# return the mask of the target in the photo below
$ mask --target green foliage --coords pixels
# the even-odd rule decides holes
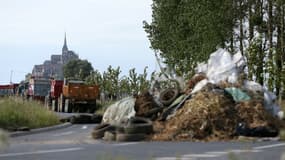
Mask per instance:
[[[120,77],[120,73],[121,73],[120,67],[114,68],[111,66],[109,66],[106,71],[101,74],[100,72],[96,70],[94,71],[85,79],[86,83],[91,84],[96,84],[100,86],[100,91],[109,96],[113,99],[115,97],[119,98],[121,97],[133,95],[150,88],[150,82],[147,78],[148,74],[147,71],[147,67],[145,67],[144,71],[141,75],[137,73],[135,68],[130,69],[129,71],[129,75]]]
[[[112,98],[117,95],[117,94],[119,91],[119,76],[121,72],[120,67],[117,67],[116,69],[111,66],[110,65],[107,69],[107,71],[103,72],[103,84],[102,84],[105,92],[106,92],[112,96]]]
[[[96,84],[100,86],[102,85],[102,77],[101,73],[97,70],[96,70],[92,72],[91,73],[91,74],[85,78],[85,82],[88,84]]]
[[[59,124],[59,120],[57,116],[52,112],[47,110],[43,105],[37,102],[31,101],[24,101],[21,99],[13,97],[9,98],[4,98],[0,99],[0,128],[8,129],[21,127],[25,126],[31,128],[36,128],[49,126],[57,124]]]
[[[209,54],[216,50],[217,45],[223,47],[225,42],[228,40],[231,35],[233,24],[230,12],[232,8],[231,0],[220,0],[216,1],[200,0],[184,1],[186,0],[153,0],[152,11],[153,9],[153,18],[151,23],[144,22],[144,27],[149,39],[151,43],[151,47],[163,58],[165,63],[176,71],[184,74],[189,72],[193,74],[193,70],[197,63],[208,59]]]
[[[277,95],[285,94],[285,33],[285,0],[238,0],[240,1],[224,0],[211,1],[205,0],[153,0],[152,9],[152,22],[149,23],[144,21],[143,25],[151,44],[151,48],[155,51],[155,54],[162,58],[163,62],[170,68],[174,69],[176,73],[182,73],[182,77],[191,77],[194,72],[194,69],[197,63],[207,60],[210,54],[218,47],[229,49],[230,53],[235,53],[239,51],[246,56],[246,60],[248,64],[247,70],[249,79],[255,80],[262,85],[268,85],[271,91],[275,91]]]
[[[64,77],[67,78],[71,78],[76,79],[83,80],[89,76],[94,70],[91,64],[91,63],[86,60],[82,60],[78,59],[79,60],[72,60],[68,62],[68,63],[63,66]]]

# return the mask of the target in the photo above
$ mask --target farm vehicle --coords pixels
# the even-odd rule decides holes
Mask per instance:
[[[49,108],[54,111],[61,112],[67,112],[69,113],[74,112],[87,113],[85,112],[94,113],[96,109],[96,100],[99,94],[99,86],[97,85],[88,85],[83,82],[84,81],[64,80],[65,81],[59,80],[51,80],[50,87],[50,91],[47,98]]]

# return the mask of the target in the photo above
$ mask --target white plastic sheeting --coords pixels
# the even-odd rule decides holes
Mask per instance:
[[[127,97],[117,102],[109,107],[108,108],[105,112],[103,116],[102,122],[105,123],[109,123],[113,125],[119,124],[131,118],[132,117],[134,117],[136,112],[135,113],[134,107],[136,99],[132,97]]]
[[[245,62],[241,53],[238,53],[233,56],[227,51],[223,49],[218,49],[217,51],[211,54],[209,59],[207,63],[200,63],[195,70],[199,73],[200,72],[205,73],[210,83],[216,84],[220,82],[221,81],[227,81],[231,83],[236,83],[238,79],[238,76],[242,69],[241,69],[245,64]]]
[[[238,82],[238,78],[240,73],[244,72],[243,69],[246,64],[243,57],[240,52],[239,52],[232,56],[229,52],[223,49],[218,49],[217,51],[211,54],[209,59],[207,63],[205,62],[199,63],[195,69],[196,73],[203,73],[207,75],[207,79],[203,80],[196,84],[196,85],[191,93],[195,93],[199,91],[208,83],[217,84],[222,81],[226,81],[230,83],[234,83]],[[264,107],[275,116],[282,118],[284,117],[284,113],[280,109],[275,100],[277,96],[273,93],[268,91],[262,86],[256,82],[244,80],[243,84],[243,88],[256,92],[264,92]]]

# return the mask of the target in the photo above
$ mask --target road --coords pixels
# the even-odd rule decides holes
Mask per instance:
[[[129,160],[133,159],[138,160],[206,160],[212,159],[217,160],[236,160],[234,159],[242,160],[246,159],[251,160],[279,160],[285,150],[285,143],[276,141],[258,142],[213,142],[209,143],[195,142],[130,142],[126,143],[108,142],[92,139],[90,134],[95,125],[93,124],[89,125],[73,125],[67,128],[35,134],[10,138],[10,145],[5,150],[0,152],[0,159],[3,160],[80,160],[98,160],[102,159],[113,160]]]

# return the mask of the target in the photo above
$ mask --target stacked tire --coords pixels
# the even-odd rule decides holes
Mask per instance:
[[[105,133],[106,132],[110,132],[115,131],[115,130],[114,126],[113,126],[109,124],[101,124],[97,126],[96,126],[93,131],[92,133],[92,137],[95,139],[102,139],[104,137]]]
[[[92,133],[92,137],[95,139],[102,139],[108,141],[115,141],[115,140],[120,142],[141,141],[146,140],[149,134],[153,133],[153,129],[152,122],[148,119],[141,117],[132,117],[126,125],[112,126],[114,125],[106,124],[101,124],[94,128],[93,132]]]
[[[153,130],[152,122],[148,119],[141,117],[134,117],[132,118],[131,118],[127,125],[118,129],[117,130],[116,140],[121,142],[124,141],[139,141],[146,140],[149,134],[150,134],[154,131]]]

